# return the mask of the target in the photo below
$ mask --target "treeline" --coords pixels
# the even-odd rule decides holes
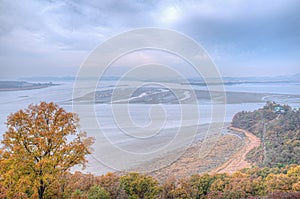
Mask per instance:
[[[278,167],[290,164],[300,164],[300,109],[296,110],[286,105],[280,105],[269,101],[263,108],[250,112],[245,112],[245,111],[237,113],[233,118],[232,122],[232,126],[248,130],[261,139],[261,146],[251,151],[248,155],[248,159],[254,163],[258,164],[260,166]],[[276,107],[280,107],[283,111],[280,113],[276,112]]]
[[[99,177],[91,174],[84,174],[80,172],[70,173],[66,174],[63,179],[50,186],[44,198],[96,199],[123,198],[140,199],[144,198],[181,199],[201,198],[206,199],[223,199],[246,198],[300,198],[300,165],[291,165],[283,168],[254,168],[242,170],[231,175],[225,174],[217,174],[211,175],[207,174],[199,175],[193,175],[187,178],[179,179],[171,177],[162,184],[152,177],[147,175],[136,173],[130,173],[120,176],[113,173],[108,173]],[[30,198],[30,189],[25,193],[16,193],[15,198]],[[2,186],[0,198],[5,198],[5,191]]]

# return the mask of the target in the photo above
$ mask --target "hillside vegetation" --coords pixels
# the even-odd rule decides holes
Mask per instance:
[[[184,178],[169,177],[165,182],[161,183],[151,176],[137,173],[128,173],[121,176],[113,173],[107,173],[106,175],[98,176],[76,172],[74,174],[66,173],[62,179],[58,180],[49,187],[46,192],[45,198],[88,199],[96,199],[100,198],[107,199],[111,198],[116,199],[181,199],[228,199],[251,198],[300,198],[300,165],[290,165],[282,168],[258,168],[244,169],[231,175],[225,174],[197,174]],[[16,194],[12,198],[35,198],[32,194],[31,188],[29,186],[26,192],[21,192],[21,190],[16,190]],[[0,198],[7,198],[5,194],[6,192],[5,187],[0,185]]]
[[[245,111],[237,113],[233,118],[232,122],[232,126],[247,130],[254,134],[261,139],[261,145],[251,151],[248,155],[248,160],[261,166],[275,167],[282,166],[289,164],[300,164],[300,109],[296,110],[286,105],[280,105],[273,102],[268,102],[263,108],[250,112],[245,112]],[[279,107],[281,108],[281,112],[275,110]]]

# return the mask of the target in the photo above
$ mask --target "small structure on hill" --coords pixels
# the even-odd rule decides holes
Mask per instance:
[[[282,106],[278,104],[276,106],[275,104],[273,111],[277,114],[284,114],[286,111],[286,109]]]

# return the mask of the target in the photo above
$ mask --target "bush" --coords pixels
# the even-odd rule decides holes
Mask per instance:
[[[103,188],[99,186],[93,185],[95,186],[92,186],[88,192],[88,199],[109,199],[110,197],[108,192]]]
[[[71,198],[72,199],[86,199],[85,195],[83,193],[80,189],[77,189],[72,193]]]
[[[162,190],[161,189],[157,180],[150,176],[145,175],[136,173],[128,173],[120,178],[120,182],[121,186],[124,190],[130,199],[131,198],[144,198],[158,198],[158,197]]]

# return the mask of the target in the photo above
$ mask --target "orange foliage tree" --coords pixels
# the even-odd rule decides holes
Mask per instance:
[[[53,103],[42,102],[37,105],[30,105],[27,109],[21,110],[9,116],[7,120],[7,124],[8,130],[4,133],[2,143],[3,146],[0,151],[0,180],[5,189],[8,198],[13,198],[22,195],[26,198],[44,198],[53,183],[60,179],[68,171],[75,165],[81,165],[84,167],[87,161],[85,156],[90,153],[90,147],[93,142],[93,138],[87,137],[85,132],[79,131],[79,119],[77,115],[73,113],[64,111],[64,109]]]

